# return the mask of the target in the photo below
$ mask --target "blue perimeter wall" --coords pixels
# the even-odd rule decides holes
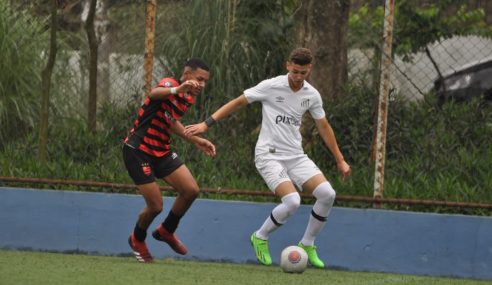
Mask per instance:
[[[334,208],[332,212],[325,228],[317,239],[318,253],[325,260],[329,267],[355,271],[388,272],[420,275],[447,276],[482,279],[492,279],[492,217],[432,214],[366,209]],[[134,226],[138,213],[145,203],[140,195],[130,195],[9,188],[0,187],[0,249],[26,249],[38,251],[75,252],[103,255],[130,255],[131,251],[126,240]],[[271,203],[259,203],[198,199],[181,222],[177,234],[189,248],[189,254],[184,257],[177,255],[167,246],[152,239],[149,232],[147,243],[154,256],[158,258],[176,257],[188,259],[242,263],[256,262],[249,240],[250,234],[261,225],[275,205]],[[296,244],[303,234],[312,207],[303,205],[287,223],[270,236],[270,248],[274,263],[278,263],[281,250],[288,245]],[[151,227],[152,230],[160,223],[167,213],[174,198],[166,197],[164,201],[165,209]]]

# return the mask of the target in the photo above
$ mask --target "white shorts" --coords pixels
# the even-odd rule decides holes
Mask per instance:
[[[273,193],[279,184],[286,181],[291,181],[302,192],[302,185],[308,180],[314,176],[322,173],[315,163],[306,155],[304,155],[291,159],[283,160],[267,159],[257,156],[255,159],[255,164],[258,171],[270,189]]]

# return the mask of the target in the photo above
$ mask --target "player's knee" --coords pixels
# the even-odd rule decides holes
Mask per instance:
[[[187,188],[185,191],[182,191],[182,196],[188,200],[195,200],[198,196],[200,192],[200,189],[197,185],[195,186]]]
[[[163,208],[163,204],[162,199],[160,199],[155,201],[154,201],[148,204],[147,207],[151,213],[152,215],[156,216],[162,212]]]
[[[336,197],[336,193],[329,182],[325,181],[316,187],[316,188],[313,192],[313,196],[321,203],[329,205],[332,205],[334,202]]]
[[[153,211],[156,216],[160,214],[163,210],[163,206],[161,205],[153,209]]]
[[[286,207],[288,212],[288,216],[289,216],[295,213],[299,207],[301,203],[301,199],[299,193],[295,192],[282,197],[282,202]]]

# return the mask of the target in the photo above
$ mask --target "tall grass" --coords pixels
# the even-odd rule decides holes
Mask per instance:
[[[156,54],[160,57],[165,59],[160,62],[176,76],[180,76],[185,60],[192,57],[200,57],[207,61],[211,68],[211,78],[206,89],[205,96],[200,96],[191,116],[195,119],[203,119],[207,114],[227,101],[241,94],[243,90],[265,78],[273,76],[283,71],[284,60],[289,48],[289,36],[291,24],[286,15],[278,12],[280,7],[280,3],[250,5],[239,1],[218,0],[210,2],[204,1],[190,1],[185,12],[188,16],[177,19],[175,24],[177,28],[174,33],[169,33],[169,28],[157,28],[157,32],[162,31],[165,35],[157,36],[156,47]],[[276,21],[275,28],[267,29],[271,21]]]
[[[27,11],[16,10],[10,5],[11,1],[0,1],[0,48],[1,52],[0,63],[0,149],[13,138],[21,136],[33,130],[36,126],[40,101],[39,97],[40,91],[42,57],[47,37],[44,20],[32,17]]]

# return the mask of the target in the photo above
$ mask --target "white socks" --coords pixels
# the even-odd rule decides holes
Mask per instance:
[[[298,192],[294,192],[286,195],[281,199],[282,203],[275,207],[271,213],[271,214],[265,221],[261,227],[256,233],[256,237],[261,238],[259,239],[267,240],[270,233],[271,233],[281,226],[292,214],[294,214],[300,205],[300,196]]]
[[[322,183],[313,191],[313,195],[316,199],[303,237],[301,241],[305,246],[313,246],[315,239],[326,223],[327,218],[331,210],[335,200],[336,194],[330,183],[326,181]],[[296,212],[300,205],[300,196],[298,192],[294,192],[285,196],[281,199],[282,203],[276,206],[271,213],[271,214],[264,222],[260,229],[256,231],[256,237],[264,240],[268,240],[269,235],[287,221],[290,216]]]
[[[320,184],[313,192],[313,196],[317,199],[313,207],[306,230],[303,237],[301,241],[304,245],[310,246],[314,245],[314,240],[326,223],[326,220],[332,208],[336,195],[335,191],[332,187],[330,183],[326,181]]]

